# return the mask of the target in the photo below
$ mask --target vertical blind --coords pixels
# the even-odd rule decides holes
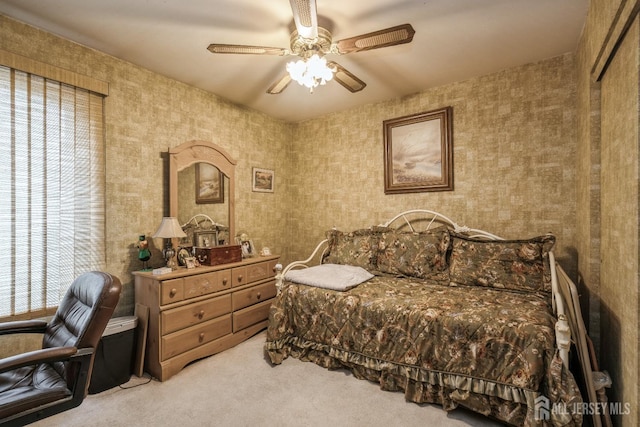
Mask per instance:
[[[82,272],[103,269],[105,262],[104,237],[104,190],[105,173],[103,117],[103,96],[86,90],[6,67],[0,66],[0,317],[27,318],[40,316],[52,313],[74,278]]]

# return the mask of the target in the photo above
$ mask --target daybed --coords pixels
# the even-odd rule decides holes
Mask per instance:
[[[572,285],[554,259],[552,249],[556,238],[550,234],[524,240],[505,240],[484,231],[461,227],[445,216],[429,210],[416,210],[403,213],[382,225],[349,232],[330,230],[309,259],[289,264],[277,276],[278,294],[271,308],[265,350],[273,364],[279,364],[289,355],[330,369],[347,368],[358,378],[378,382],[383,390],[402,390],[409,401],[441,404],[446,411],[463,406],[512,425],[582,425],[582,397],[569,367],[570,329],[577,322],[570,294],[558,288]]]

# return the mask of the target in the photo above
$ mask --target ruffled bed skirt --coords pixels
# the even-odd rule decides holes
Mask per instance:
[[[535,412],[536,399],[540,397],[540,393],[508,385],[457,374],[428,370],[415,366],[405,365],[383,361],[361,354],[342,350],[296,337],[290,336],[284,339],[265,342],[265,349],[272,363],[279,364],[290,355],[302,361],[310,361],[329,369],[347,368],[357,378],[379,383],[381,389],[388,391],[403,391],[406,399],[413,402],[438,404],[448,411],[455,409],[460,405],[491,418],[516,426],[578,426],[582,425],[582,416],[561,411],[549,411],[549,420],[541,420]],[[561,378],[567,375],[560,357],[556,354],[552,363],[552,368],[556,373],[547,377]],[[563,396],[553,396],[554,400],[565,403],[569,408],[572,402],[563,400]]]

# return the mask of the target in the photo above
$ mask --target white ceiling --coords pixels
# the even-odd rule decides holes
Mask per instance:
[[[273,117],[289,121],[299,121],[364,104],[412,94],[426,89],[575,51],[586,17],[589,0],[317,0],[318,13],[334,22],[333,39],[338,40],[406,23],[412,24],[416,32],[412,43],[369,51],[330,57],[368,84],[364,90],[354,94],[332,81],[312,93],[293,82],[279,95],[266,94],[266,89],[283,75],[286,63],[294,57],[211,54],[206,48],[211,43],[245,44],[289,48],[289,25],[292,19],[290,3],[283,0],[0,0],[0,13],[218,95],[235,103],[259,110]]]

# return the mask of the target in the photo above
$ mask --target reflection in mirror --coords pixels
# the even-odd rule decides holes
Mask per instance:
[[[207,163],[199,162],[192,165],[178,172],[178,219],[188,236],[186,240],[197,246],[216,246],[222,244],[228,244],[229,206],[229,178],[225,175],[221,174],[217,168]],[[198,235],[193,232],[218,230],[218,239],[204,238],[197,240]]]

